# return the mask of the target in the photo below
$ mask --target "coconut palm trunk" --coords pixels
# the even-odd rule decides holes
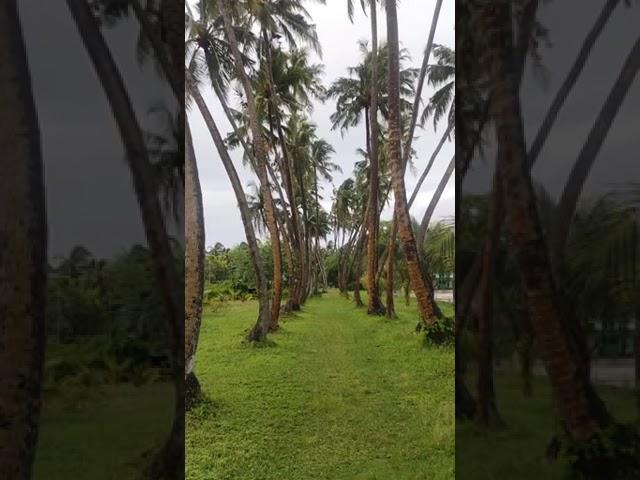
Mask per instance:
[[[232,186],[239,208],[256,280],[258,294],[259,310],[257,321],[247,337],[248,341],[259,341],[265,338],[269,330],[271,323],[269,296],[265,271],[253,225],[251,221],[251,216],[242,184],[224,143],[223,139],[207,106],[196,85],[189,81],[189,90],[204,120],[211,135],[219,155]]]
[[[33,98],[25,48],[16,1],[5,1],[0,4],[0,118],[0,147],[3,153],[0,158],[0,272],[0,409],[2,420],[0,431],[0,478],[13,479],[30,479],[38,433],[45,340],[46,273],[47,269],[47,227],[39,127]]]
[[[555,259],[554,265],[558,265],[568,238],[572,218],[585,182],[620,108],[640,69],[640,37],[638,37],[625,62],[593,126],[570,174],[558,204],[558,212],[556,216],[552,253]]]
[[[498,165],[504,188],[504,193],[509,202],[505,202],[508,227],[526,295],[527,308],[550,381],[554,398],[565,429],[575,440],[588,440],[610,419],[600,403],[577,359],[576,349],[561,317],[558,295],[553,276],[548,252],[536,208],[534,189],[528,170],[523,128],[521,119],[516,75],[514,71],[511,3],[507,0],[495,0],[485,13],[486,26],[488,34],[487,63],[493,88],[492,116],[495,122],[497,139],[499,146]]]
[[[370,12],[372,47],[371,54],[370,107],[368,111],[370,134],[368,149],[370,154],[369,183],[369,214],[366,220],[368,233],[367,248],[367,281],[368,303],[368,313],[374,315],[382,315],[386,311],[380,299],[379,286],[377,280],[377,271],[378,259],[377,248],[379,228],[379,219],[378,208],[379,200],[378,196],[380,187],[378,143],[379,135],[378,112],[378,59],[378,47],[377,6],[376,0],[370,0]]]
[[[185,401],[187,406],[193,403],[200,394],[200,387],[194,369],[196,353],[202,316],[202,306],[204,286],[204,267],[205,245],[204,216],[202,194],[193,144],[189,123],[185,119]]]
[[[273,300],[271,308],[271,328],[276,328],[278,323],[282,293],[282,257],[274,203],[269,183],[266,165],[269,161],[267,145],[261,131],[255,99],[250,81],[243,64],[238,42],[232,25],[229,0],[223,0],[221,6],[224,28],[227,39],[233,55],[235,70],[242,85],[246,100],[253,145],[253,149],[256,160],[256,171],[260,184],[260,189],[264,202],[265,214],[272,248],[274,272],[273,281]]]
[[[447,184],[455,168],[455,153],[451,159],[449,164],[442,177],[426,210],[421,222],[417,236],[418,245],[423,245],[429,225],[436,207],[437,206]]]
[[[442,4],[442,0],[437,0],[434,10],[420,73],[418,79],[411,120],[409,127],[409,131],[404,149],[401,153],[403,166],[403,177],[411,154],[413,139],[418,118],[420,102],[428,68],[428,63],[432,48],[440,12]],[[398,219],[395,207],[392,219],[392,224],[386,250],[387,254],[387,287],[386,291],[387,309],[386,313],[388,318],[393,318],[396,316],[394,308],[393,298],[394,288],[394,276],[393,272],[394,268],[395,257],[391,255],[396,241],[398,229]],[[428,165],[416,188],[416,192],[424,179],[443,144],[446,136],[443,136],[430,160]],[[410,209],[412,203],[417,193],[414,192],[407,208]]]
[[[389,152],[391,168],[391,182],[394,193],[399,235],[403,246],[411,286],[416,296],[421,320],[427,326],[432,324],[437,320],[440,313],[432,300],[433,294],[421,264],[408,207],[404,179],[404,167],[401,152],[399,69],[399,42],[396,0],[389,0],[387,4],[387,34],[389,50],[389,84],[388,88],[389,100]]]
[[[152,468],[153,472],[158,475],[177,476],[184,468],[184,321],[184,286],[177,273],[160,204],[158,199],[155,178],[142,131],[138,122],[121,76],[89,5],[85,0],[67,0],[67,4],[105,94],[122,139],[126,153],[126,159],[132,174],[134,187],[140,208],[146,236],[153,258],[155,272],[165,303],[171,333],[170,340],[171,345],[176,395],[174,424],[168,440]]]

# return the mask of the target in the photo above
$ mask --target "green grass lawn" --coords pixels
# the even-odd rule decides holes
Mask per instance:
[[[272,345],[256,349],[243,343],[243,334],[255,321],[257,306],[255,302],[235,303],[204,317],[199,343],[196,370],[207,399],[187,414],[186,428],[187,480],[317,480],[373,480],[452,479],[454,475],[454,351],[452,347],[422,346],[422,336],[413,333],[418,318],[415,306],[406,307],[401,299],[397,301],[399,320],[371,317],[334,291],[320,298],[310,299],[299,314],[284,319],[281,331],[270,336]],[[444,308],[451,315],[451,305]]]
[[[565,468],[561,461],[550,462],[546,459],[545,452],[553,435],[561,430],[553,409],[550,388],[547,381],[541,378],[534,378],[533,387],[534,395],[525,399],[522,393],[522,382],[517,374],[496,374],[496,405],[505,424],[502,429],[485,430],[468,421],[456,421],[456,472],[462,478],[473,478],[477,480],[507,479],[530,480],[548,479],[552,480],[564,478]],[[632,391],[613,387],[597,387],[598,392],[617,421],[624,423],[630,423],[637,419],[637,415]],[[467,383],[471,391],[475,392],[475,381],[472,377]]]
[[[89,390],[80,388],[66,389],[55,395],[45,395],[33,476],[34,480],[59,480],[80,479],[103,480],[125,480],[142,478],[143,472],[167,437],[171,428],[174,400],[173,387],[166,383],[155,383],[136,387],[132,385],[111,385]]]

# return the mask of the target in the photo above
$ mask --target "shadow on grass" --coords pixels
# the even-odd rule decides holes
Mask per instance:
[[[223,405],[219,402],[212,399],[210,395],[203,391],[202,391],[187,411],[190,418],[198,422],[206,421],[206,420],[214,418],[223,410]]]

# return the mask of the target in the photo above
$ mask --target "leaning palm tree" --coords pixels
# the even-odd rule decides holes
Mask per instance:
[[[262,134],[255,97],[250,79],[245,68],[238,41],[233,26],[232,4],[227,0],[222,0],[220,5],[225,34],[231,50],[236,74],[241,83],[246,103],[253,143],[253,153],[255,157],[255,166],[265,204],[265,210],[274,260],[274,281],[273,285],[274,297],[271,309],[271,322],[276,325],[279,317],[282,291],[282,266],[280,240],[274,203],[269,180],[267,166],[269,162],[268,147]]]
[[[491,7],[479,11],[479,18],[485,21],[484,27],[491,33],[488,37],[485,62],[489,65],[495,103],[493,113],[501,153],[498,158],[498,168],[505,194],[511,201],[505,203],[509,229],[526,293],[527,307],[546,367],[554,395],[565,430],[576,440],[589,440],[604,426],[610,423],[610,419],[592,387],[574,352],[576,348],[563,323],[557,288],[555,284],[550,261],[535,203],[535,196],[527,165],[524,135],[519,110],[518,89],[514,73],[513,50],[513,31],[510,1],[500,0],[492,3]]]
[[[45,302],[47,259],[47,234],[40,136],[23,38],[16,1],[6,1],[0,7],[0,57],[4,58],[0,76],[0,103],[4,106],[1,114],[3,127],[0,131],[0,144],[3,154],[0,158],[0,242],[3,246],[0,250],[0,309],[3,313],[0,334],[0,407],[3,419],[0,435],[0,478],[30,478],[38,433],[38,426],[45,343]]]
[[[233,189],[239,208],[257,284],[259,308],[258,318],[253,328],[249,333],[247,338],[251,341],[263,340],[271,327],[270,298],[265,271],[255,231],[253,226],[245,192],[244,191],[236,169],[228,152],[227,147],[206,103],[199,90],[199,76],[204,68],[199,67],[197,55],[195,55],[186,71],[187,83],[186,81],[188,98],[192,98],[204,119],[215,145]]]
[[[199,394],[200,387],[194,370],[195,358],[199,335],[202,316],[202,305],[204,286],[204,266],[205,242],[203,201],[191,131],[187,120],[185,119],[185,253],[185,402],[188,407],[196,400]]]
[[[128,165],[132,173],[134,188],[141,211],[146,236],[152,253],[155,272],[159,286],[164,295],[167,316],[169,323],[176,397],[174,423],[168,440],[160,454],[151,469],[159,475],[177,476],[184,467],[184,450],[180,444],[184,435],[184,289],[183,282],[177,272],[161,207],[158,197],[154,173],[143,134],[121,75],[102,34],[97,20],[89,4],[84,0],[67,0],[68,7],[106,96],[125,148]],[[166,5],[174,5],[168,1]]]
[[[394,193],[399,235],[402,243],[412,288],[417,298],[421,320],[426,325],[431,325],[442,315],[433,299],[433,290],[431,284],[421,263],[408,209],[404,179],[404,168],[401,150],[400,99],[400,56],[396,0],[389,0],[387,4],[387,36],[389,44],[388,70],[389,74],[388,84],[389,100],[389,147],[390,163],[392,174],[392,186]]]
[[[412,146],[418,118],[418,114],[423,89],[434,39],[442,4],[442,0],[437,0],[432,18],[421,69],[418,78],[414,100],[404,146],[402,153],[403,175],[408,165],[413,152]],[[387,268],[387,318],[395,318],[394,297],[394,255],[393,255],[398,228],[398,224],[397,213],[394,211],[391,228],[391,233],[388,239],[386,252],[385,254],[388,259]],[[430,169],[432,164],[441,148],[444,142],[445,135],[438,145],[429,162],[421,179],[416,187],[416,191]],[[415,197],[415,194],[409,202],[409,209]]]

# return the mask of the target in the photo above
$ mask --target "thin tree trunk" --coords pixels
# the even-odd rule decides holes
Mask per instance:
[[[265,338],[269,330],[271,324],[269,296],[265,271],[253,225],[251,221],[251,216],[244,191],[236,170],[233,164],[220,133],[206,104],[197,87],[190,82],[190,92],[197,106],[205,121],[232,186],[239,208],[252,263],[256,278],[259,306],[259,314],[255,325],[246,338],[250,341],[259,341]]]
[[[478,346],[478,397],[476,414],[478,423],[484,427],[502,424],[495,402],[495,396],[493,362],[493,318],[495,314],[494,309],[494,278],[495,272],[494,267],[496,259],[497,241],[491,238],[485,243],[485,249],[482,254],[483,259],[482,272],[480,283],[480,302],[482,306],[479,313]],[[495,231],[500,231],[499,224],[497,205],[490,205],[487,232],[488,237],[493,237]],[[494,176],[494,188],[501,192],[498,169]]]
[[[287,306],[287,310],[292,311],[300,310],[300,301],[302,284],[302,280],[305,270],[304,244],[302,228],[297,203],[291,172],[291,158],[286,143],[282,126],[278,118],[277,130],[283,154],[281,165],[284,186],[290,202],[291,216],[291,220],[293,228],[292,237],[297,243],[296,258],[298,262],[298,267],[295,273],[296,283],[296,289],[291,295]]]
[[[395,270],[394,266],[395,262],[395,257],[394,253],[395,249],[395,241],[386,247],[389,248],[387,256],[388,260],[387,271],[386,294],[386,317],[390,319],[394,319],[398,317],[395,310],[394,293],[394,288],[395,278],[394,280]]]
[[[0,131],[0,231],[0,313],[0,414],[2,418],[0,430],[0,478],[13,479],[30,479],[38,434],[45,345],[45,323],[47,259],[47,230],[40,135],[18,10],[17,1],[4,1],[0,7],[0,113],[2,127]]]
[[[411,149],[421,103],[422,92],[428,67],[428,63],[432,48],[440,12],[442,4],[442,0],[437,0],[435,6],[428,38],[420,73],[418,79],[415,97],[412,112],[412,116],[407,139],[403,154],[403,164],[407,166],[411,153]]]
[[[230,14],[230,5],[228,0],[223,0],[221,10],[225,32],[233,55],[235,68],[244,90],[247,106],[254,147],[253,151],[256,158],[257,175],[259,179],[261,193],[264,200],[265,214],[272,248],[274,272],[273,283],[273,299],[271,311],[271,322],[273,326],[277,325],[279,315],[282,292],[282,258],[274,204],[269,184],[266,165],[269,160],[265,140],[261,132],[255,100],[250,81],[244,68],[238,43],[232,25]]]
[[[533,187],[527,167],[527,158],[519,104],[517,82],[513,69],[513,50],[511,6],[509,0],[496,0],[486,11],[489,44],[487,61],[494,90],[493,114],[499,147],[498,164],[506,196],[511,201],[505,202],[509,228],[526,295],[528,312],[544,359],[556,403],[565,428],[572,437],[578,440],[588,440],[603,425],[608,422],[609,418],[590,385],[589,380],[579,366],[574,346],[560,315],[559,301],[549,258],[537,212]]]
[[[200,386],[194,370],[195,360],[202,316],[202,306],[204,286],[204,267],[205,245],[204,218],[202,194],[192,137],[188,121],[185,118],[185,285],[185,400],[187,407],[193,404],[200,395]]]
[[[396,0],[389,0],[387,4],[387,33],[389,53],[389,152],[392,174],[391,182],[393,186],[398,223],[398,230],[403,246],[411,285],[418,301],[420,316],[423,323],[428,326],[432,324],[442,315],[433,299],[433,292],[420,262],[416,241],[413,231],[406,198],[401,151],[399,75],[399,45]]]
[[[569,233],[572,218],[585,182],[621,106],[640,68],[640,36],[636,41],[625,62],[620,73],[601,110],[575,163],[558,204],[558,212],[556,216],[553,248],[552,253],[555,258],[554,265],[557,266],[562,256]]]
[[[451,159],[449,164],[439,183],[433,196],[431,199],[421,222],[417,236],[418,245],[422,246],[424,242],[429,225],[434,212],[437,205],[455,168],[455,153]]]
[[[592,49],[603,30],[611,15],[619,3],[619,0],[608,0],[605,4],[600,14],[585,39],[577,57],[559,89],[556,94],[548,111],[529,150],[529,158],[537,158],[550,133],[560,111],[564,103],[568,97],[583,69],[587,61]]]
[[[377,250],[379,227],[378,205],[379,201],[378,197],[380,180],[379,175],[379,163],[378,146],[379,136],[378,113],[378,84],[377,80],[378,72],[378,50],[377,5],[376,0],[370,0],[370,12],[372,45],[371,56],[371,68],[369,121],[370,135],[368,148],[370,153],[369,184],[369,215],[367,219],[368,234],[367,249],[367,274],[368,314],[377,315],[384,314],[385,309],[380,300],[380,293],[377,281],[377,267],[378,257]]]
[[[176,395],[174,423],[168,440],[152,468],[153,474],[175,476],[184,469],[184,368],[184,286],[177,273],[157,193],[155,178],[142,132],[129,98],[123,81],[90,7],[85,0],[67,0],[67,4],[108,101],[122,139],[126,153],[126,159],[132,174],[134,187],[140,208],[146,235],[153,258],[156,276],[165,302],[171,334],[170,339],[171,344]]]
[[[441,138],[423,172],[418,181],[408,202],[409,209],[411,208],[418,194],[423,183],[431,169],[434,162],[442,148],[446,140],[451,133],[452,125],[449,125],[447,129]]]
[[[451,130],[451,126],[449,126],[447,130],[440,140],[419,180],[413,191],[412,195],[408,202],[408,207],[410,210],[420,190],[421,186],[432,167],[435,160]],[[391,223],[391,229],[386,248],[380,260],[380,268],[378,269],[377,278],[379,279],[382,274],[384,266],[394,268],[387,263],[388,259],[388,254],[397,237],[397,221],[395,211]]]

